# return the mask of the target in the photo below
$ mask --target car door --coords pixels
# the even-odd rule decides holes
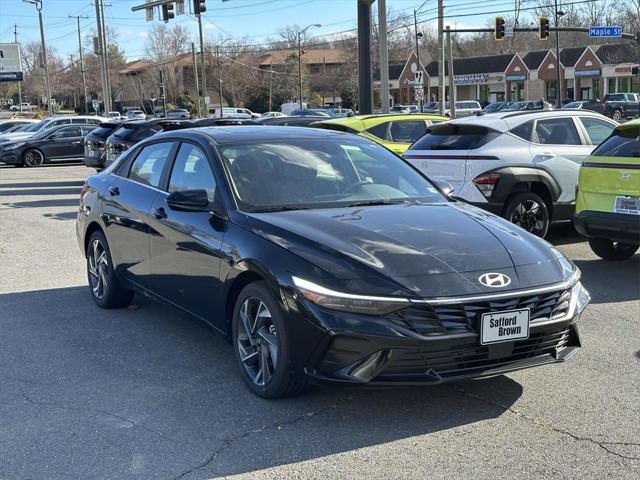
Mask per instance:
[[[160,191],[159,187],[169,160],[175,148],[174,142],[170,140],[148,144],[137,150],[112,174],[113,180],[103,197],[103,218],[114,265],[119,275],[146,288],[150,288],[149,217],[153,201]]]
[[[213,205],[218,189],[213,167],[213,158],[208,158],[203,148],[197,144],[186,141],[179,146],[165,189],[153,200],[152,209],[150,245],[153,291],[167,300],[205,320],[211,320],[211,313],[216,311],[215,305],[219,300],[221,282],[219,278],[224,234],[223,223],[209,211],[187,211],[174,209],[167,204],[166,199],[169,194],[180,191],[202,189],[207,191],[209,201]]]
[[[80,125],[69,125],[58,129],[51,133],[41,147],[46,158],[50,160],[55,159],[66,159],[72,157],[80,157],[82,154],[82,141],[83,137]],[[73,154],[76,150],[80,153]]]
[[[540,119],[535,122],[534,130],[530,150],[533,162],[536,166],[546,169],[554,178],[561,188],[561,194],[557,202],[568,203],[575,201],[575,187],[577,183],[579,168],[583,160],[589,155],[593,148],[586,139],[581,138],[576,118],[564,116]]]

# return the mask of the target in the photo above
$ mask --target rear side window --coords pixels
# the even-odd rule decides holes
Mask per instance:
[[[388,130],[389,124],[387,123],[383,123],[378,125],[377,125],[366,130],[366,132],[374,136],[383,140],[391,140],[388,134]]]
[[[527,121],[522,124],[517,126],[510,130],[511,133],[527,141],[531,141],[532,134],[533,130],[533,121]]]
[[[172,146],[172,142],[164,142],[150,145],[143,148],[131,166],[129,173],[128,178],[144,185],[149,185],[155,187],[159,186],[162,174]]]
[[[608,94],[604,96],[604,101],[624,101],[624,94]]]
[[[637,128],[627,128],[616,131],[608,138],[599,145],[592,153],[593,156],[626,157],[640,157],[640,130]]]
[[[535,129],[535,136],[534,140],[541,144],[556,145],[581,145],[582,143],[579,136],[572,118],[556,118],[554,119],[538,120]]]
[[[422,121],[395,121],[391,123],[390,134],[393,142],[412,143],[414,142],[426,133],[426,124]]]
[[[459,150],[476,149],[486,144],[502,134],[497,131],[483,126],[475,125],[462,125],[446,123],[445,124],[432,126],[427,129],[427,134],[422,137],[412,145],[411,150]]]
[[[582,117],[580,120],[585,128],[590,139],[593,145],[598,145],[610,135],[614,128],[612,124],[596,118]]]

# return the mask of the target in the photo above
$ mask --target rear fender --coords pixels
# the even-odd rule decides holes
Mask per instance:
[[[558,183],[549,172],[542,168],[530,167],[503,167],[485,173],[496,173],[500,174],[500,179],[494,192],[490,200],[491,203],[504,203],[512,194],[527,191],[531,191],[534,184],[542,184],[549,193],[549,196],[552,203],[556,203],[562,192]]]

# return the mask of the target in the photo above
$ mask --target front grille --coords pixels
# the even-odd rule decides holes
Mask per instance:
[[[532,334],[529,338],[509,343],[484,346],[474,344],[458,345],[437,350],[422,348],[405,350],[394,359],[375,380],[396,380],[408,377],[423,376],[430,376],[435,379],[444,379],[459,376],[475,374],[487,369],[499,368],[511,363],[547,355],[556,356],[564,349],[573,346],[579,346],[579,342],[572,340],[571,327],[564,326]]]
[[[442,335],[456,333],[479,333],[480,317],[485,313],[530,308],[530,322],[559,318],[569,311],[570,289],[552,292],[548,292],[532,295],[456,304],[436,305],[419,305],[399,311],[389,318],[396,324],[424,336]]]

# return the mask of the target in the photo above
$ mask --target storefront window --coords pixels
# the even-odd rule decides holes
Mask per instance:
[[[619,81],[619,92],[628,92],[630,91],[629,86],[629,78],[620,78]]]
[[[608,85],[608,92],[606,93],[616,93],[616,82],[615,78],[609,78]]]
[[[640,78],[636,77],[632,77],[631,79],[632,85],[631,91],[634,93],[640,93]]]
[[[556,81],[548,81],[546,87],[547,85],[546,92],[546,98],[549,99],[555,99],[557,98],[556,93]]]
[[[489,95],[489,89],[487,85],[480,85],[479,90],[479,101],[488,101]]]

